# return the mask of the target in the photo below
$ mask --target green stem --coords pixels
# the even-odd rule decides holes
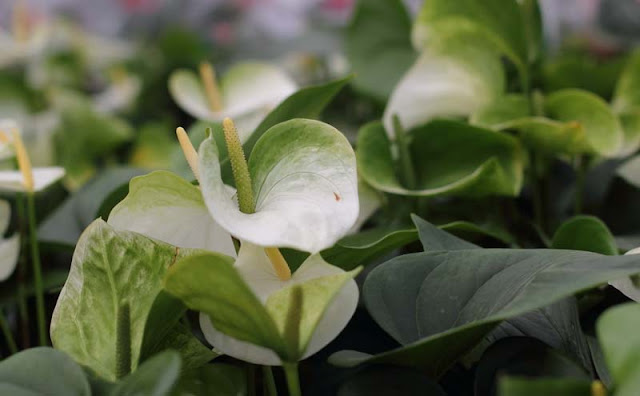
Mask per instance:
[[[247,363],[246,367],[247,383],[247,395],[250,396],[256,396],[256,380],[255,365],[250,363]]]
[[[270,396],[276,396],[278,395],[276,386],[272,370],[270,366],[262,366],[263,377],[264,381],[265,389],[265,395]]]
[[[399,157],[398,160],[401,173],[401,178],[406,187],[410,189],[416,189],[417,181],[416,177],[409,145],[409,140],[402,126],[398,117],[394,115],[393,120],[393,124],[397,145]]]
[[[581,214],[583,209],[583,200],[585,180],[585,176],[587,165],[587,159],[583,156],[576,156],[574,168],[576,172],[575,192],[574,201],[574,207],[575,215]]]
[[[8,346],[10,353],[14,354],[18,352],[18,349],[14,337],[4,315],[4,312],[0,312],[0,326]]]
[[[17,272],[18,289],[17,290],[18,306],[20,321],[20,325],[21,343],[24,350],[30,347],[29,322],[29,318],[27,302],[25,281],[27,276],[26,243],[28,239],[28,233],[26,225],[27,222],[25,212],[26,212],[24,195],[18,193],[16,201],[17,210],[19,222],[20,246],[19,262]]]
[[[34,193],[28,191],[27,196],[27,215],[29,223],[29,238],[31,250],[35,291],[38,326],[39,343],[42,347],[48,345],[47,327],[46,322],[45,312],[44,293],[42,277],[42,272],[37,234],[35,203]]]
[[[128,375],[131,371],[131,324],[130,307],[128,303],[124,303],[118,307],[116,323],[116,378],[120,379]]]
[[[283,367],[288,387],[289,392],[289,396],[301,396],[301,391],[298,370],[298,366],[297,361],[293,363],[283,363]]]

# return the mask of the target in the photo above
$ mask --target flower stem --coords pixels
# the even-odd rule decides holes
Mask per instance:
[[[32,260],[36,303],[38,327],[39,343],[42,347],[48,345],[47,330],[45,313],[44,292],[43,286],[39,247],[37,237],[36,214],[34,192],[27,192],[27,215],[29,223],[29,239],[30,243]]]
[[[301,391],[298,370],[298,366],[297,361],[293,363],[283,363],[283,367],[288,387],[289,392],[289,396],[301,396]]]
[[[276,386],[272,370],[270,366],[262,366],[263,379],[265,386],[265,390],[264,392],[266,396],[276,396],[278,395]]]
[[[585,175],[587,167],[587,159],[583,156],[576,156],[574,164],[574,168],[576,173],[575,192],[574,201],[574,207],[575,215],[581,214],[583,207],[583,199],[585,183]]]
[[[412,189],[416,189],[416,177],[413,165],[413,162],[409,146],[409,140],[403,128],[397,115],[394,115],[393,120],[393,126],[398,148],[399,159],[398,159],[401,172],[401,178],[407,188]]]
[[[18,349],[14,337],[4,315],[4,312],[0,312],[0,326],[6,341],[8,347],[10,352],[10,354],[14,354],[18,352]]]
[[[26,289],[25,284],[28,268],[25,254],[26,250],[26,244],[28,232],[26,225],[27,222],[26,217],[25,199],[23,194],[18,194],[16,200],[19,223],[20,243],[20,250],[17,274],[18,287],[17,292],[18,308],[20,319],[20,331],[22,348],[26,349],[30,347],[29,326],[29,318],[26,294]]]

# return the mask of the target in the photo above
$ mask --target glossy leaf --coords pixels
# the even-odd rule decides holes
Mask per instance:
[[[416,54],[410,42],[411,26],[411,20],[402,2],[397,0],[362,0],[357,2],[346,36],[346,53],[354,74],[353,84],[355,88],[383,102],[388,98],[396,84],[415,59]]]
[[[639,260],[628,256],[613,257],[578,251],[499,249],[471,249],[410,254],[398,257],[376,268],[368,277],[364,289],[365,303],[377,323],[404,346],[373,357],[348,353],[339,354],[332,360],[339,361],[345,356],[344,364],[352,365],[364,362],[388,363],[419,367],[434,376],[439,376],[455,361],[475,346],[501,322],[543,307],[573,294],[622,277],[640,272]],[[454,284],[447,280],[453,277],[457,280]]]
[[[627,60],[615,86],[612,102],[612,108],[618,113],[628,113],[640,110],[640,94],[638,93],[640,89],[640,78],[638,74],[640,71],[640,52],[634,52]]]
[[[355,155],[347,139],[337,129],[318,121],[295,119],[276,125],[267,131],[253,149],[248,162],[252,183],[256,211],[252,214],[241,213],[234,199],[228,196],[220,170],[218,149],[214,138],[209,138],[200,145],[201,187],[205,202],[213,219],[237,238],[262,246],[290,247],[313,254],[331,246],[351,229],[357,218],[358,208],[357,181]]]
[[[554,235],[551,247],[555,249],[567,249],[588,251],[608,255],[618,255],[618,250],[613,236],[605,224],[599,218],[592,216],[583,215],[576,216],[562,223]]]
[[[138,365],[145,323],[153,302],[162,288],[162,281],[168,267],[180,258],[191,253],[189,249],[178,249],[167,244],[149,239],[139,234],[114,229],[101,220],[97,220],[85,230],[78,242],[67,281],[60,294],[51,322],[51,337],[55,347],[66,352],[78,362],[88,367],[99,376],[108,380],[115,380],[116,330],[117,310],[124,303],[131,303],[131,352],[133,369]]]
[[[358,168],[364,180],[376,189],[394,194],[416,196],[456,195],[474,197],[490,195],[501,195],[514,196],[518,194],[522,185],[523,153],[516,139],[504,134],[498,134],[492,131],[467,125],[458,121],[434,121],[410,131],[413,140],[410,147],[417,178],[417,188],[413,190],[403,186],[397,176],[390,148],[391,144],[381,123],[371,123],[364,126],[358,134],[357,151]]]

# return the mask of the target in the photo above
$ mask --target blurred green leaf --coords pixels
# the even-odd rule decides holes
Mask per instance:
[[[512,377],[505,377],[500,383],[498,396],[538,396],[542,394],[549,396],[588,396],[592,395],[591,390],[591,383],[587,380],[565,379],[536,379]]]
[[[614,238],[604,222],[594,216],[580,215],[572,218],[562,223],[553,236],[551,248],[556,249],[566,249],[588,251],[608,255],[618,255],[618,250]]]
[[[346,36],[346,54],[354,73],[353,85],[357,89],[373,97],[382,102],[386,101],[396,84],[415,59],[416,55],[410,42],[411,26],[411,20],[403,3],[399,0],[358,0]]]

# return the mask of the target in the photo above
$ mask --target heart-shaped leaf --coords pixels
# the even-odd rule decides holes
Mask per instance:
[[[78,362],[88,367],[98,375],[109,380],[116,380],[116,325],[118,308],[125,303],[131,303],[131,351],[133,370],[138,363],[146,320],[154,300],[162,288],[162,282],[168,267],[178,259],[194,252],[188,249],[179,249],[167,244],[149,239],[137,233],[116,230],[101,220],[96,220],[85,231],[78,242],[67,281],[60,294],[51,322],[51,337],[55,347],[66,352]]]
[[[614,115],[607,103],[596,95],[588,92],[576,89],[567,89],[553,92],[544,101],[544,111],[550,118],[560,121],[578,123],[580,127],[584,129],[584,136],[590,152],[604,156],[615,156],[622,147],[624,134],[618,118]]]
[[[437,120],[409,131],[412,141],[410,146],[417,178],[417,189],[409,189],[403,186],[396,174],[395,166],[391,151],[391,144],[381,123],[371,123],[364,126],[359,132],[357,146],[358,167],[364,180],[376,189],[390,193],[402,195],[421,196],[451,195],[472,196],[501,195],[516,196],[520,191],[523,175],[523,153],[516,139],[511,136],[453,121]]]
[[[584,252],[559,250],[471,249],[410,254],[395,258],[376,268],[366,280],[363,294],[367,306],[377,323],[404,346],[376,356],[356,355],[345,353],[334,355],[333,360],[349,365],[365,362],[387,363],[419,367],[434,376],[441,376],[450,365],[475,346],[501,322],[545,306],[573,294],[628,275],[640,273],[640,259],[634,259],[630,256],[605,256]]]
[[[551,247],[555,249],[567,249],[588,251],[605,255],[618,255],[618,250],[613,236],[605,224],[599,218],[592,216],[583,215],[576,216],[564,222],[557,230],[553,237],[552,243]]]

